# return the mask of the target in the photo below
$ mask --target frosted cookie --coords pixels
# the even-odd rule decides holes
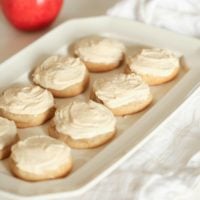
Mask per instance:
[[[120,42],[116,40],[108,38],[106,38],[98,36],[92,36],[94,37],[89,37],[83,38],[77,41],[74,46],[74,54],[80,58],[86,65],[89,71],[94,72],[103,72],[111,70],[119,66],[121,62],[124,58],[125,50],[125,46]]]
[[[52,92],[52,94],[56,97],[69,97],[77,95],[81,93],[87,88],[89,81],[89,75],[87,69],[85,65],[80,59],[71,57],[61,56],[52,56],[47,59],[40,65],[36,68],[33,74],[33,81],[37,84],[47,89]]]
[[[150,85],[158,85],[169,81],[173,79],[178,74],[180,67],[179,58],[172,52],[171,51],[162,49],[155,48],[153,49],[143,49],[140,53],[133,57],[128,60],[128,65],[126,71],[129,73],[133,72],[139,75]]]
[[[57,178],[63,177],[68,174],[72,167],[71,151],[69,147],[65,143],[47,136],[33,136],[27,138],[24,140],[20,141],[12,147],[11,151],[10,162],[10,168],[13,174],[22,179],[29,181],[38,181]]]
[[[116,130],[116,120],[111,111],[101,104],[95,102],[90,100],[89,102],[74,102],[64,107],[57,110],[54,118],[50,124],[49,129],[49,135],[56,138],[64,141],[70,146],[74,148],[91,148],[99,146],[111,140],[115,136]]]
[[[10,155],[11,146],[16,142],[18,138],[17,134],[17,130],[16,126],[14,122],[9,120],[5,118],[0,117],[0,160],[6,158]]]
[[[117,74],[111,77],[104,78],[100,79],[98,79],[94,82],[91,94],[91,98],[98,102],[102,103],[112,111],[114,115],[125,115],[137,112],[143,109],[148,106],[151,102],[152,100],[152,96],[148,85],[143,81],[141,77],[134,74],[124,74],[120,73],[122,74]]]
[[[28,86],[24,87],[13,87],[9,88],[2,93],[0,97],[0,116],[2,116],[8,119],[15,121],[16,124],[18,128],[23,128],[35,126],[43,124],[45,122],[52,117],[53,117],[55,108],[54,107],[54,100],[52,95],[49,91],[42,88],[38,86]]]

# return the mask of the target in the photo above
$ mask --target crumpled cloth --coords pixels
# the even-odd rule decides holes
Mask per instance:
[[[82,200],[145,200],[200,200],[200,86],[176,111],[157,128],[152,132],[153,137],[149,140],[140,148],[136,151],[132,157],[127,160],[116,170],[112,174],[105,178],[98,184],[81,196]],[[80,197],[70,199],[76,200],[80,199]]]
[[[191,36],[200,37],[200,0],[123,0],[118,3],[112,8],[108,10],[107,14],[113,16],[122,17],[132,19],[160,27]]]

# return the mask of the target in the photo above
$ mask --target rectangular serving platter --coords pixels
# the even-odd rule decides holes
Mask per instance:
[[[42,61],[50,55],[61,54],[67,55],[69,45],[79,38],[84,36],[93,35],[101,35],[122,40],[127,46],[128,54],[133,54],[143,47],[153,47],[166,48],[176,52],[180,55],[184,55],[181,59],[181,71],[178,77],[172,81],[161,86],[151,87],[154,98],[153,104],[147,109],[136,114],[124,117],[117,117],[117,126],[118,132],[114,140],[107,144],[95,149],[87,150],[72,150],[74,163],[74,167],[70,175],[64,178],[60,179],[38,182],[27,182],[14,177],[9,171],[8,164],[8,160],[0,161],[0,197],[10,199],[46,199],[70,197],[81,194],[97,183],[127,159],[141,146],[152,137],[154,129],[162,122],[199,86],[200,62],[200,40],[173,33],[169,31],[164,30],[128,20],[102,16],[102,17],[85,18],[70,20],[62,24],[45,35],[0,65],[0,92],[12,85],[21,84],[25,85],[31,84],[30,75],[32,70]],[[39,127],[24,129],[18,129],[19,134],[21,139],[36,134],[47,134],[48,123]],[[85,93],[74,98],[60,99],[55,100],[57,104],[65,104],[75,99],[81,99],[88,100],[89,88]],[[115,73],[123,72],[123,65],[117,69],[110,72],[98,74],[91,74],[91,85],[93,80],[103,76],[111,76]]]

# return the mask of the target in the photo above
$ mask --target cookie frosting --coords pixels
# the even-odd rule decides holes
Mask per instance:
[[[87,70],[83,62],[81,62],[79,58],[68,57],[64,56],[52,56],[47,59],[39,66],[38,66],[33,74],[33,81],[38,84],[44,87],[44,88],[48,88],[58,90],[62,90],[67,88],[84,80],[85,77],[87,73]]]
[[[130,103],[138,102],[143,101],[149,98],[151,95],[149,87],[142,79],[140,76],[133,74],[124,74],[120,73],[122,74],[117,74],[111,77],[104,78],[96,80],[93,85],[93,91],[98,98],[99,99],[107,106],[111,108],[117,108]]]
[[[14,122],[9,120],[5,118],[0,117],[0,150],[1,150],[5,147],[13,143],[13,142],[16,138],[17,134],[17,130],[16,126]]]
[[[164,49],[152,48],[154,49],[143,49],[139,54],[134,57],[130,58],[129,61],[128,60],[130,70],[137,73],[138,74],[142,74],[165,77],[171,75],[171,74],[174,70],[180,66],[179,62],[179,58],[172,52],[168,50]]]
[[[52,94],[48,91],[38,86],[28,86],[24,87],[12,87],[4,91],[0,97],[0,109],[3,109],[4,111],[16,114],[31,115],[35,115],[40,114],[46,111],[50,108],[54,106],[54,100]]]
[[[75,101],[68,105],[56,111],[54,119],[54,122],[56,126],[56,130],[61,133],[64,134],[69,135],[71,138],[76,139],[84,139],[91,138],[108,133],[115,131],[116,121],[116,120],[111,111],[101,104],[95,102],[91,100],[88,102],[82,102]]]
[[[29,137],[24,140],[20,141],[12,147],[12,151],[11,156],[12,159],[16,164],[18,168],[26,172],[38,174],[39,175],[52,170],[56,170],[60,166],[65,164],[70,159],[71,153],[70,148],[64,143],[48,136],[33,136]]]
[[[93,36],[93,37],[84,38],[78,41],[75,45],[75,54],[80,57],[83,61],[89,61],[87,62],[97,63],[108,64],[115,63],[119,62],[122,58],[125,52],[125,47],[122,43],[118,41],[113,39],[100,37],[96,36],[97,37]]]

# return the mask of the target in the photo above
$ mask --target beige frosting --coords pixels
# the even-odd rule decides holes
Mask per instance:
[[[179,62],[179,58],[172,52],[168,50],[164,49],[152,48],[154,49],[143,49],[139,54],[134,57],[130,58],[129,62],[129,66],[131,70],[132,71],[142,75],[145,74],[154,76],[158,76],[165,77],[171,75],[171,72],[172,74],[174,70],[180,66]]]
[[[90,37],[84,38],[78,41],[75,46],[75,54],[79,56],[82,60],[95,63],[99,63],[108,64],[115,63],[119,62],[122,58],[124,53],[125,53],[125,47],[122,43],[118,41],[113,39],[94,36],[95,37]]]
[[[29,86],[25,87],[12,87],[4,91],[2,95],[0,97],[0,108],[8,112],[16,114],[20,114],[35,115],[40,114],[46,111],[50,108],[54,106],[54,100],[52,94],[48,91],[38,86]]]
[[[107,106],[111,108],[117,108],[130,103],[138,102],[147,100],[151,94],[150,91],[149,86],[142,80],[140,76],[133,74],[124,74],[120,73],[122,74],[117,74],[111,77],[104,78],[96,80],[93,85],[93,91],[98,98]]]
[[[84,64],[77,58],[62,56],[52,56],[47,59],[39,66],[36,69],[33,75],[33,81],[38,84],[46,88],[49,88],[57,90],[62,90],[67,88],[84,80],[85,77],[87,73],[87,70]]]
[[[17,134],[17,130],[16,126],[14,122],[9,120],[5,118],[0,117],[0,150],[1,150],[5,147],[13,143],[16,138]]]
[[[12,147],[12,150],[11,157],[15,162],[18,168],[24,171],[40,175],[46,172],[58,169],[60,166],[65,164],[71,158],[70,155],[70,148],[64,143],[48,136],[31,136],[22,141],[20,141]]]
[[[91,100],[88,102],[80,102],[76,101],[56,111],[54,119],[54,122],[56,126],[56,130],[61,133],[64,134],[68,135],[74,139],[85,139],[90,138],[112,132],[115,130],[116,122],[116,120],[111,111],[101,104],[95,102]]]

